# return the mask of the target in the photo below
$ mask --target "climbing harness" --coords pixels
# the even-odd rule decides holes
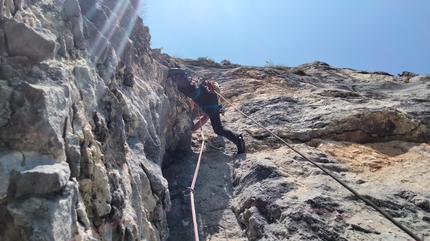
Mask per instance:
[[[201,92],[201,86],[198,86],[197,90],[197,94],[194,96],[192,100],[194,101],[195,100],[200,96]]]
[[[410,236],[417,241],[422,241],[422,240],[401,224],[395,220],[388,214],[384,211],[375,205],[374,203],[360,195],[359,193],[354,190],[345,183],[326,170],[315,162],[311,160],[298,151],[290,145],[284,140],[268,129],[255,120],[244,113],[237,108],[233,106],[230,102],[219,93],[215,92],[217,95],[225,101],[237,111],[247,118],[254,122],[259,126],[267,131],[272,135],[283,143],[292,150],[309,162],[318,168],[336,181],[351,192],[356,196],[367,204],[373,207],[377,211],[394,224],[399,228],[405,232]]]
[[[215,109],[220,110],[221,108],[222,107],[218,104],[215,104],[211,105],[199,105],[199,106],[202,110],[211,109]]]

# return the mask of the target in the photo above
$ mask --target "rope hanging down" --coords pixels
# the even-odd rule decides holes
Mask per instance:
[[[192,216],[193,224],[195,239],[195,241],[199,241],[198,229],[197,222],[195,207],[194,198],[194,189],[199,169],[203,150],[205,144],[204,137],[203,129],[201,121],[201,119],[199,118],[201,132],[202,142],[198,159],[193,177],[193,179],[190,188],[190,197]],[[200,117],[200,112],[198,109],[198,116]]]
[[[258,122],[247,115],[235,107],[225,98],[218,93],[214,92],[237,111],[243,115],[247,118],[251,120],[259,126],[267,131],[276,138],[282,142],[288,147],[302,157],[307,161],[311,163],[336,181],[351,192],[356,196],[367,204],[373,207],[377,211],[398,227],[405,232],[410,236],[417,241],[422,241],[421,239],[401,224],[395,220],[388,214],[384,211],[378,207],[372,202],[362,196],[342,181],[313,161],[309,159],[298,151],[296,150],[284,140],[271,131],[269,130]]]

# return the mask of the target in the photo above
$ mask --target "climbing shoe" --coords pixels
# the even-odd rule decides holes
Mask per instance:
[[[245,143],[242,135],[239,135],[237,141],[237,143],[236,144],[238,149],[237,154],[245,153]]]

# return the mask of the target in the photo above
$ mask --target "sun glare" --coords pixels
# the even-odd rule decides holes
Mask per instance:
[[[110,14],[107,14],[107,19],[103,20],[94,18],[94,16],[101,16],[99,15],[95,15],[96,12],[101,11],[107,11],[103,4],[109,4],[102,1],[96,4],[86,12],[85,16],[96,28],[100,32],[91,40],[90,47],[91,52],[98,58],[104,55],[108,51],[110,46],[115,50],[115,54],[119,61],[127,45],[130,41],[129,37],[139,16],[137,14],[136,10],[139,6],[140,1],[134,0],[135,1],[121,0],[112,6]],[[110,76],[113,73],[109,73]]]

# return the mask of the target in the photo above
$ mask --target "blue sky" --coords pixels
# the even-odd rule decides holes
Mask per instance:
[[[150,28],[152,48],[162,48],[162,52],[175,57],[188,58],[208,57],[218,62],[226,60],[243,65],[264,66],[268,60],[277,65],[295,66],[317,60],[325,62],[335,67],[350,68],[371,71],[384,71],[394,75],[406,71],[422,74],[430,72],[430,0],[263,0],[142,0],[145,9],[144,24]]]

